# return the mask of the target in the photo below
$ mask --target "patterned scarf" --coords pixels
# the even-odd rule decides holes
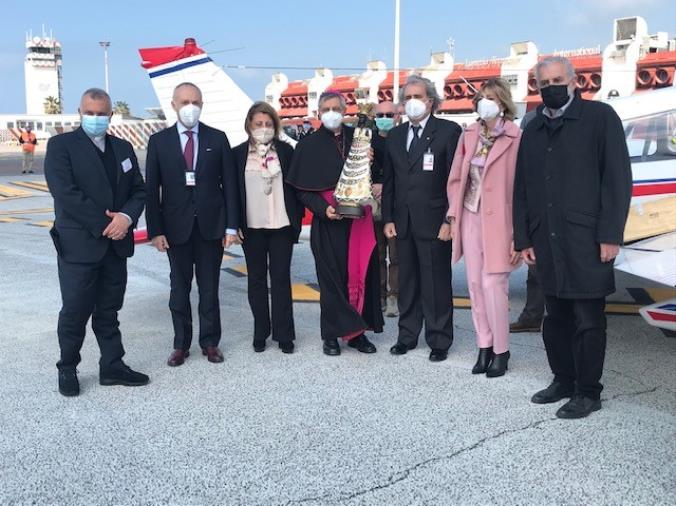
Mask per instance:
[[[504,120],[497,123],[489,133],[487,125],[483,121],[479,135],[479,141],[477,145],[477,149],[473,159],[471,160],[471,164],[482,169],[485,166],[488,155],[496,139],[505,134]]]
[[[265,183],[264,193],[269,196],[272,191],[273,180],[281,173],[281,166],[278,158],[275,152],[274,147],[272,142],[265,144],[255,142],[250,149],[250,156],[259,164],[261,177]]]

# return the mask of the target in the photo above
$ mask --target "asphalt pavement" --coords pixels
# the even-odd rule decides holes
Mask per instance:
[[[628,275],[618,274],[619,291],[613,298],[616,310],[608,318],[608,342],[602,410],[583,420],[559,420],[553,415],[559,405],[532,405],[528,398],[551,380],[540,334],[512,334],[509,370],[503,378],[490,379],[469,373],[477,353],[469,310],[455,309],[455,340],[446,363],[430,364],[423,338],[416,350],[398,358],[387,353],[396,338],[396,319],[388,319],[384,333],[371,337],[379,351],[366,356],[346,347],[339,358],[322,355],[319,333],[319,305],[315,302],[294,303],[298,351],[286,356],[271,342],[264,354],[252,352],[252,328],[240,247],[224,260],[220,291],[225,363],[210,364],[195,346],[183,367],[169,368],[165,363],[172,347],[167,257],[142,244],[129,262],[129,283],[120,318],[128,365],[150,375],[152,383],[142,388],[104,387],[98,384],[98,347],[89,329],[79,370],[83,394],[71,399],[58,394],[56,324],[60,303],[55,254],[48,235],[53,204],[41,177],[1,172],[0,193],[18,192],[0,199],[0,504],[79,505],[491,505],[676,505],[676,340],[649,326],[635,313],[637,293],[658,295],[660,288]],[[309,244],[303,240],[294,251],[292,280],[310,292],[316,280]],[[510,279],[512,318],[517,315],[525,299],[525,269],[518,270]],[[467,293],[462,264],[454,268],[454,288],[460,306]]]

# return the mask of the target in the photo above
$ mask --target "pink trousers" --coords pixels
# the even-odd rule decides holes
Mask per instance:
[[[484,262],[481,219],[480,213],[473,213],[464,208],[460,225],[462,248],[471,303],[472,318],[477,336],[477,343],[480,348],[492,347],[495,354],[505,353],[509,348],[509,308],[508,297],[510,273],[484,273]]]

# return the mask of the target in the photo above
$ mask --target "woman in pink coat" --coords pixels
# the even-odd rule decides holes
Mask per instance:
[[[475,108],[480,117],[479,121],[467,128],[458,142],[448,182],[447,190],[449,205],[448,218],[452,226],[453,248],[452,259],[455,264],[464,256],[472,310],[472,316],[479,348],[478,359],[472,370],[473,375],[485,373],[489,377],[504,376],[509,358],[508,278],[511,272],[519,263],[519,254],[514,252],[512,236],[512,197],[516,163],[521,131],[513,121],[516,110],[512,100],[509,86],[503,79],[489,79],[474,97]]]

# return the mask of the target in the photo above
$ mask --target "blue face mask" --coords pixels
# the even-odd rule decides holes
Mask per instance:
[[[379,131],[386,132],[390,131],[394,126],[394,119],[386,117],[379,117],[375,119],[376,125]]]
[[[110,118],[107,116],[81,115],[81,126],[86,134],[91,137],[99,137],[105,134],[109,126]]]

